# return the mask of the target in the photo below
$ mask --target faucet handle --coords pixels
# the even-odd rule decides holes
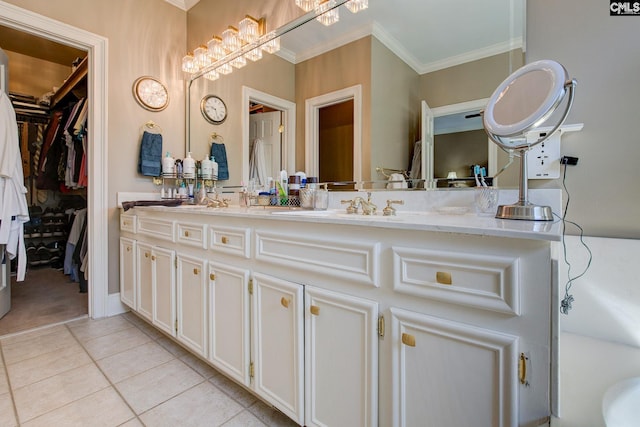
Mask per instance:
[[[345,204],[347,203],[351,204],[346,208],[347,213],[350,214],[357,213],[358,209],[357,201],[355,199],[351,199],[349,200],[341,200],[341,204]]]
[[[396,209],[392,207],[392,204],[397,204],[401,205],[405,204],[403,200],[387,200],[387,205],[383,210],[383,215],[385,216],[389,216],[396,215]]]

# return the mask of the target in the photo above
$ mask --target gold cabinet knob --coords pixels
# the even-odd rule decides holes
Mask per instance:
[[[131,247],[126,247],[126,251],[129,252],[131,251]]]
[[[411,347],[415,347],[416,343],[415,341],[415,337],[413,335],[405,333],[402,333],[402,338],[401,336],[402,343],[406,345]]]
[[[283,297],[281,299],[281,305],[286,308],[290,307],[289,306],[290,301],[287,298]]]
[[[449,285],[453,284],[452,283],[452,277],[450,273],[438,271],[436,274],[436,282],[440,284]]]
[[[200,274],[199,273],[199,272],[198,268],[194,268],[193,270],[193,274],[196,275]]]
[[[151,258],[152,261],[155,261],[156,259],[155,255],[154,257],[153,255]]]
[[[310,308],[310,312],[313,316],[314,315],[318,316],[320,312],[320,307],[318,306],[311,305]]]
[[[228,238],[226,236],[222,236],[224,237],[221,237],[221,241],[223,244],[227,244],[228,242]]]
[[[150,254],[147,252],[145,252],[145,258],[149,258]]]
[[[185,231],[184,234],[185,237],[189,237],[189,231]]]
[[[215,281],[215,274],[211,273],[210,273],[209,277],[211,281]]]

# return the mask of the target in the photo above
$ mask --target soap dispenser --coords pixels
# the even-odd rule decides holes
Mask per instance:
[[[212,163],[208,156],[204,156],[206,157],[201,161],[201,168],[202,178],[205,179],[212,179]]]
[[[218,164],[215,160],[215,156],[211,156],[212,168],[211,179],[216,180],[218,179]]]
[[[171,157],[170,153],[166,151],[166,155],[162,160],[162,171],[163,175],[173,175],[175,172],[175,161],[173,157]]]
[[[195,177],[195,160],[191,157],[191,152],[187,152],[187,157],[183,159],[183,174],[185,178],[191,178]]]

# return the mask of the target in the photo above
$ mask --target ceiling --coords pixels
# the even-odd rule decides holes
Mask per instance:
[[[78,57],[85,57],[88,52],[61,44],[17,30],[4,26],[0,26],[0,48],[9,51],[44,60],[55,63],[71,67],[72,62]]]

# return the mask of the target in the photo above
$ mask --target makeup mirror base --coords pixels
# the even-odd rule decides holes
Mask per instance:
[[[551,207],[547,206],[539,206],[527,202],[521,203],[520,202],[512,205],[499,205],[497,211],[495,218],[501,219],[520,220],[543,221],[553,221],[553,215]]]

